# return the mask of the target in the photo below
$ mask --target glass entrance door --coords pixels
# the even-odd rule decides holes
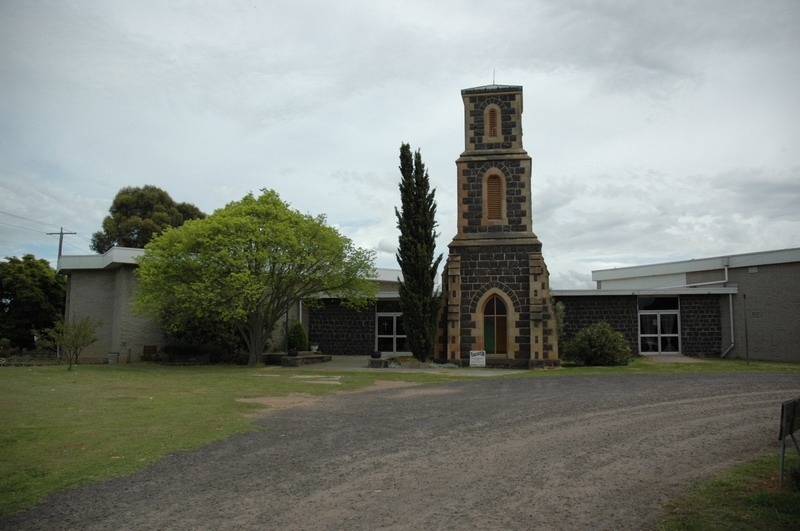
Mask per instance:
[[[639,322],[640,354],[655,354],[659,353],[672,354],[680,354],[679,314],[677,311],[655,311],[651,312],[639,312]]]
[[[406,339],[406,335],[403,324],[403,318],[401,313],[377,313],[377,350],[383,353],[407,353]]]

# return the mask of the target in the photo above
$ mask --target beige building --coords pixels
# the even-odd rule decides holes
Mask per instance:
[[[85,349],[81,355],[81,361],[96,362],[108,359],[123,362],[139,361],[145,352],[157,352],[164,344],[164,336],[159,326],[151,319],[137,315],[133,312],[132,303],[137,282],[134,271],[136,267],[135,259],[145,251],[141,249],[123,248],[114,248],[101,255],[75,256],[64,255],[58,261],[58,271],[67,274],[66,318],[90,316],[103,322],[96,332],[98,341]]]

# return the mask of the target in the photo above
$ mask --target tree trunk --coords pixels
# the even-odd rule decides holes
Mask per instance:
[[[247,331],[249,338],[247,342],[249,347],[249,355],[248,366],[256,366],[262,364],[262,356],[266,343],[263,320],[256,315],[251,315],[248,319]]]
[[[248,366],[254,366],[262,364],[262,354],[264,349],[263,334],[259,331],[250,331],[249,354]]]

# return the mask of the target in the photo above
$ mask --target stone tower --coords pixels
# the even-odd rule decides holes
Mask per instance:
[[[465,113],[465,150],[457,160],[457,234],[449,245],[449,255],[443,274],[443,293],[446,304],[442,317],[438,357],[453,360],[468,360],[472,350],[486,350],[487,365],[527,367],[558,365],[558,336],[549,285],[548,271],[542,255],[542,244],[532,230],[531,199],[531,159],[522,146],[522,126],[523,98],[521,86],[489,85],[461,90]]]

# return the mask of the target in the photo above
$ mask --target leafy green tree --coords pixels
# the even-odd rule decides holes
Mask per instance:
[[[115,197],[109,210],[109,215],[103,220],[102,231],[96,232],[92,237],[91,248],[99,253],[103,253],[115,246],[142,248],[156,235],[168,228],[181,226],[185,221],[192,219],[202,219],[207,216],[192,203],[176,203],[167,192],[153,185],[146,185],[142,187],[126,187],[121,189]]]
[[[403,274],[403,280],[398,288],[408,346],[415,357],[422,362],[433,356],[437,329],[437,318],[441,303],[441,295],[435,292],[435,282],[442,255],[434,259],[436,232],[435,215],[436,211],[435,190],[430,189],[429,177],[418,149],[412,156],[409,144],[402,143],[400,150],[400,164],[401,180],[399,186],[401,198],[401,210],[395,209],[400,232],[397,259]]]
[[[21,258],[9,257],[0,263],[0,338],[5,338],[9,340],[10,347],[18,349],[33,349],[35,345],[33,330],[52,326],[54,322],[63,316],[65,305],[66,278],[55,271],[46,260],[36,259],[34,255],[28,254]]]
[[[376,296],[377,284],[369,279],[375,277],[374,252],[356,248],[351,241],[326,224],[324,216],[313,217],[293,210],[273,191],[263,190],[259,197],[249,194],[239,201],[231,203],[204,219],[189,221],[179,228],[168,230],[149,243],[143,256],[138,259],[139,288],[135,304],[141,311],[157,317],[169,332],[176,332],[189,316],[228,324],[240,333],[247,345],[250,365],[261,364],[261,356],[279,319],[285,314],[291,304],[299,300],[327,295],[343,298],[350,307],[363,308]]]
[[[103,321],[87,316],[79,318],[74,318],[68,321],[58,320],[53,327],[42,331],[42,343],[46,345],[60,347],[68,360],[68,370],[78,363],[78,359],[83,349],[98,341],[95,332],[97,327],[101,325]]]

